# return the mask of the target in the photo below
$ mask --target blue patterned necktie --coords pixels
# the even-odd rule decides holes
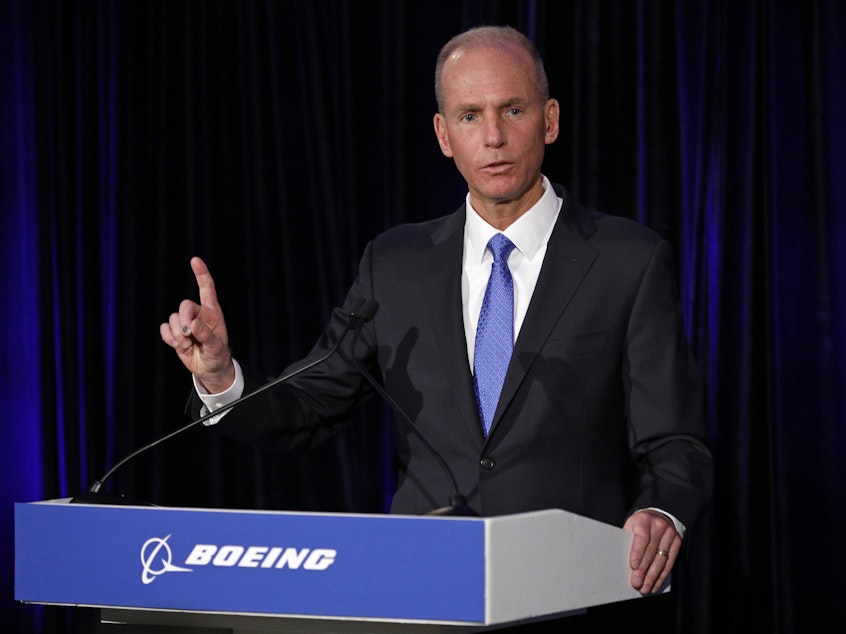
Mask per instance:
[[[480,313],[475,342],[474,363],[474,380],[475,394],[483,425],[485,437],[489,434],[513,348],[514,332],[513,316],[514,312],[514,300],[513,281],[507,262],[510,252],[516,246],[506,237],[500,233],[493,236],[488,243],[487,247],[493,255],[491,272]]]

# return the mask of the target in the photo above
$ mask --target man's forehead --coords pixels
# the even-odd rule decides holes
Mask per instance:
[[[529,101],[535,97],[536,87],[533,81],[534,68],[527,53],[521,58],[520,53],[526,51],[510,43],[508,47],[493,45],[459,49],[450,55],[444,67],[443,76],[445,95],[449,101],[475,101],[479,99],[487,100],[492,98],[496,101],[505,103]],[[491,61],[491,56],[484,62],[473,56],[479,53],[504,57]]]
[[[493,41],[489,42],[462,45],[454,50],[447,58],[446,63],[456,62],[475,54],[487,53],[500,54],[515,60],[524,60],[530,56],[527,51],[515,43],[508,41]]]

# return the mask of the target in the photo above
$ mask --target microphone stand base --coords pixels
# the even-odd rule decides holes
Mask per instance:
[[[122,494],[115,494],[100,492],[85,491],[74,496],[70,501],[71,504],[113,505],[132,506],[157,506],[151,503],[130,498],[128,498]]]
[[[466,505],[453,505],[439,508],[425,514],[428,516],[442,516],[447,517],[447,516],[470,517],[479,517],[478,513]]]

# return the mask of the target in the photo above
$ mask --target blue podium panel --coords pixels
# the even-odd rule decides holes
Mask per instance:
[[[16,543],[15,598],[23,602],[247,614],[263,614],[480,623],[485,621],[485,522],[479,519],[289,513],[109,506],[46,502],[15,505]]]

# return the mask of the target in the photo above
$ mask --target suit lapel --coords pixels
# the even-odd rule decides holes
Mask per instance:
[[[554,326],[558,322],[597,256],[596,251],[584,238],[596,229],[586,210],[577,205],[571,205],[564,190],[558,190],[558,194],[564,198],[563,207],[549,241],[540,274],[525,318],[516,342],[492,426],[491,437],[503,414],[544,345]]]
[[[460,417],[469,436],[482,448],[481,426],[474,395],[472,375],[470,370],[463,319],[461,285],[465,209],[463,206],[431,235],[432,246],[419,254],[423,274],[419,277],[424,281],[422,285],[430,320],[442,361],[441,368],[453,394],[455,411]]]
[[[570,202],[565,191],[556,186],[557,193],[564,199],[563,207],[548,244],[544,261],[533,296],[514,349],[489,438],[493,436],[499,420],[532,366],[554,326],[558,322],[597,256],[596,250],[585,240],[596,228],[585,208]],[[468,434],[481,448],[484,444],[467,353],[462,311],[461,280],[465,210],[462,206],[431,234],[431,247],[420,251],[422,288],[430,320],[442,361],[442,369],[453,393],[455,410],[460,416]]]

